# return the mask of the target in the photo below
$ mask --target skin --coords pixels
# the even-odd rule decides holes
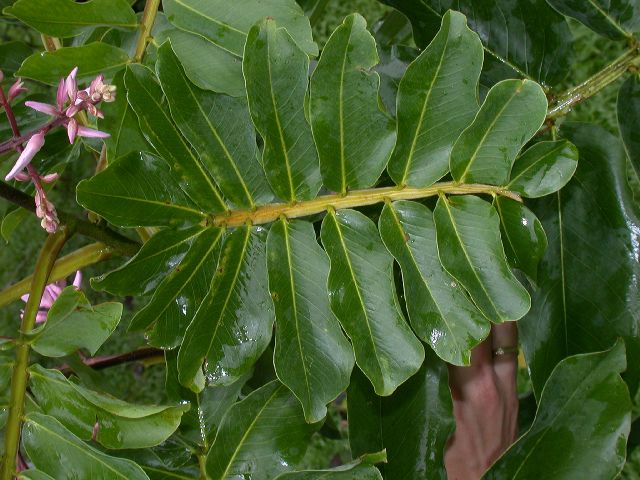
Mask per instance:
[[[456,429],[448,444],[445,454],[445,464],[449,480],[478,480],[491,465],[517,438],[518,399],[516,382],[517,364],[517,354],[511,352],[501,356],[494,356],[493,351],[499,347],[511,347],[517,345],[517,327],[513,321],[493,326],[490,337],[472,351],[471,365],[467,367],[449,366],[449,383],[453,401],[453,410],[456,422]]]

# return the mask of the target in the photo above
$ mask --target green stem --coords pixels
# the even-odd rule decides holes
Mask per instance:
[[[577,104],[593,96],[609,85],[617,80],[631,68],[640,65],[640,43],[634,45],[625,53],[613,62],[597,73],[579,85],[572,88],[559,96],[551,105],[547,114],[547,120],[553,120],[570,113]]]
[[[34,327],[41,299],[56,258],[71,233],[67,227],[62,227],[55,233],[48,236],[37,261],[30,292],[23,316],[17,344],[10,391],[9,411],[5,431],[5,451],[2,468],[0,475],[0,480],[11,480],[15,474],[15,464],[19,446],[21,426],[28,376],[29,346],[26,336]]]
[[[67,277],[77,271],[88,266],[98,263],[112,257],[116,253],[115,250],[102,243],[95,243],[81,248],[61,258],[56,261],[50,274],[50,282],[58,281]],[[19,298],[26,293],[28,293],[33,279],[33,274],[0,291],[0,307],[6,305]]]
[[[479,184],[461,184],[454,182],[441,182],[425,188],[399,187],[386,187],[352,191],[344,195],[340,194],[323,195],[311,200],[298,203],[287,204],[277,203],[260,206],[252,210],[235,210],[209,218],[205,223],[209,225],[231,227],[237,227],[250,223],[255,225],[273,222],[282,216],[289,218],[296,218],[308,216],[323,212],[330,208],[337,210],[371,205],[390,200],[405,200],[431,197],[441,194],[461,195],[470,194],[484,194],[505,196],[521,202],[521,198],[518,194],[501,187]]]
[[[137,41],[135,54],[133,60],[136,63],[140,63],[143,59],[146,48],[155,20],[159,6],[161,0],[147,0],[145,6],[142,19],[140,25],[140,34]]]

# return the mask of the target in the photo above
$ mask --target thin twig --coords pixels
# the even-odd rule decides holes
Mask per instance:
[[[82,362],[87,366],[95,370],[100,370],[128,363],[136,362],[144,360],[164,359],[164,351],[160,349],[151,347],[147,347],[133,351],[120,354],[93,357],[82,359]],[[64,375],[68,376],[73,373],[73,368],[66,364],[56,368],[61,371]]]

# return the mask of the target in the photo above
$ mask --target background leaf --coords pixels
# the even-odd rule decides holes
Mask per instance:
[[[17,77],[29,78],[50,85],[56,85],[60,79],[67,76],[74,67],[78,66],[78,82],[90,81],[99,74],[103,74],[108,80],[113,74],[124,67],[129,61],[129,57],[126,52],[121,49],[103,42],[95,42],[77,47],[64,47],[52,52],[37,52],[27,58],[16,73]]]
[[[640,30],[640,4],[634,0],[590,0],[586,1],[576,0],[546,0],[558,12],[576,19],[594,31],[613,40],[632,38],[632,33]]]
[[[31,389],[43,412],[54,417],[77,436],[86,441],[91,440],[94,432],[94,425],[99,424],[96,430],[95,440],[107,448],[113,449],[150,447],[162,443],[174,432],[179,425],[182,414],[189,408],[188,404],[176,406],[160,406],[134,405],[104,394],[92,391],[80,385],[74,384],[57,371],[45,369],[38,365],[30,368],[30,383]]]
[[[467,294],[445,270],[439,261],[435,226],[432,212],[426,207],[416,202],[399,201],[385,205],[379,220],[379,228],[382,239],[390,253],[396,258],[402,269],[404,292],[407,309],[413,329],[420,338],[431,346],[438,355],[446,361],[458,365],[468,365],[470,361],[470,350],[488,336],[490,325],[488,321],[468,298]]]
[[[289,202],[314,198],[321,186],[321,181],[316,150],[310,128],[305,117],[304,106],[308,83],[309,58],[295,43],[285,29],[277,28],[274,21],[268,19],[252,28],[247,39],[243,64],[250,110],[253,121],[264,141],[262,163],[272,188],[278,197]]]
[[[467,27],[465,15],[450,11],[443,16],[441,30],[415,61],[410,64],[400,83],[397,102],[398,140],[388,167],[389,174],[397,185],[428,186],[445,175],[449,169],[449,157],[454,143],[464,128],[470,124],[478,110],[477,89],[483,58],[482,46],[478,36]]]
[[[384,247],[374,223],[361,213],[353,210],[330,211],[322,223],[321,238],[331,264],[328,283],[329,295],[332,309],[352,342],[357,364],[369,379],[378,395],[389,395],[418,370],[424,359],[424,349],[405,321],[396,298],[393,274],[393,259]]]
[[[640,176],[640,139],[637,134],[640,124],[640,75],[631,75],[624,83],[621,87],[618,94],[617,109],[618,123],[621,136],[629,159],[633,168],[638,176]]]
[[[250,477],[255,480],[267,480],[273,478],[279,473],[295,466],[303,456],[310,437],[319,425],[310,425],[306,423],[298,400],[279,382],[273,381],[256,390],[230,409],[221,424],[214,443],[209,451],[206,464],[208,476],[215,479],[227,479],[239,476]]]
[[[136,480],[148,480],[147,476],[139,466],[132,461],[107,455],[87,445],[65,428],[62,424],[52,417],[38,413],[32,413],[26,416],[22,434],[22,441],[26,452],[36,468],[58,480],[71,480],[79,478]],[[41,448],[46,444],[48,448]]]
[[[294,394],[301,401],[306,420],[310,423],[322,420],[327,412],[326,404],[335,399],[349,385],[349,378],[354,365],[353,351],[330,307],[326,288],[329,271],[329,259],[317,243],[313,224],[302,221],[289,222],[283,219],[273,224],[270,230],[267,242],[267,254],[269,278],[269,290],[274,301],[276,317],[276,339],[274,357],[274,364],[278,377]]]
[[[62,38],[75,36],[81,34],[85,29],[106,26],[134,30],[138,25],[135,14],[126,0],[103,0],[78,3],[72,0],[18,0],[11,6],[3,10],[3,14],[12,16],[27,24],[43,34]]]
[[[371,70],[378,62],[375,40],[366,28],[366,20],[357,13],[347,17],[331,36],[324,48],[320,59],[311,79],[311,91],[309,103],[311,125],[318,152],[324,185],[329,189],[337,192],[346,193],[348,189],[358,189],[372,186],[385,168],[395,141],[395,128],[390,118],[379,109],[378,96],[380,81],[379,75]]]
[[[640,267],[636,252],[639,228],[638,216],[626,179],[626,161],[621,142],[603,129],[593,125],[564,123],[561,134],[575,144],[580,151],[580,163],[572,181],[558,193],[540,200],[532,208],[542,223],[547,235],[549,245],[538,270],[538,288],[532,292],[532,310],[519,324],[521,339],[530,370],[534,391],[538,397],[545,382],[555,366],[565,357],[579,353],[597,351],[607,348],[619,337],[637,337],[639,313],[637,279]],[[629,340],[628,351],[630,368],[626,375],[638,376],[636,352]]]
[[[44,324],[28,333],[31,340],[31,346],[34,350],[42,355],[50,357],[61,357],[72,353],[81,348],[87,349],[91,355],[95,354],[102,344],[106,341],[116,328],[121,318],[123,306],[117,302],[108,302],[93,306],[89,302],[83,293],[73,286],[69,286],[62,291],[47,314],[47,319]]]
[[[384,478],[390,480],[399,480],[412,479],[418,480],[447,479],[443,466],[445,445],[454,428],[451,399],[448,384],[447,367],[431,350],[427,349],[427,357],[422,368],[390,397],[382,398],[375,395],[365,378],[355,371],[348,392],[348,411],[350,442],[353,455],[359,455],[386,447],[387,455],[387,463],[380,465]]]
[[[498,214],[490,204],[475,196],[440,197],[434,213],[439,256],[443,266],[469,293],[474,302],[487,318],[496,323],[519,319],[526,314],[530,306],[530,299],[528,293],[511,272],[506,260],[500,237]]]
[[[619,374],[626,366],[624,344],[620,341],[611,351],[572,356],[559,363],[549,378],[542,392],[536,417],[532,426],[491,468],[483,478],[488,480],[508,478],[519,479],[552,476],[558,480],[576,478],[587,472],[594,478],[615,478],[623,467],[626,454],[626,439],[629,433],[631,403],[628,391]]]

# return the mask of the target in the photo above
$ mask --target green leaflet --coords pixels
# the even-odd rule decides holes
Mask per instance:
[[[438,257],[438,250],[436,242],[436,232],[432,213],[427,207],[415,202],[399,201],[391,204],[386,204],[379,219],[379,230],[386,247],[400,265],[402,270],[405,300],[412,327],[418,336],[432,347],[441,358],[450,363],[458,365],[468,365],[470,361],[470,350],[488,336],[490,323],[471,302],[462,287],[443,268]]]
[[[13,16],[45,35],[64,38],[78,35],[89,28],[104,26],[134,30],[138,25],[137,20],[134,12],[126,0],[111,0],[91,1],[84,3],[78,3],[72,0],[19,0],[3,10],[3,14]]]
[[[494,185],[503,185],[507,183],[512,166],[516,156],[525,143],[534,135],[543,124],[547,110],[547,101],[543,90],[537,83],[526,80],[505,80],[492,87],[472,124],[464,130],[455,143],[451,152],[450,165],[452,176],[457,182],[472,183],[486,183]]]
[[[223,229],[209,228],[199,234],[183,258],[164,279],[155,290],[149,303],[139,310],[132,320],[129,329],[134,330],[148,328],[147,335],[148,342],[155,346],[166,348],[173,348],[179,345],[186,328],[194,317],[207,290],[210,279],[214,272],[219,249],[218,245],[224,233]]]
[[[357,364],[370,380],[378,395],[389,395],[419,369],[424,359],[424,349],[407,324],[401,312],[396,296],[393,275],[393,259],[384,247],[374,223],[361,213],[353,210],[330,211],[322,223],[321,234],[322,242],[331,262],[328,284],[331,307],[352,342]]]
[[[478,36],[467,27],[465,16],[457,12],[449,11],[443,16],[441,29],[426,49],[409,66],[400,83],[397,101],[398,140],[388,167],[389,174],[397,185],[408,185],[416,187],[426,187],[443,177],[449,170],[449,156],[454,143],[465,128],[470,124],[478,110],[477,89],[483,61],[482,45]]]
[[[302,458],[312,434],[320,425],[310,425],[306,423],[298,400],[279,381],[272,381],[252,393],[232,407],[225,416],[207,456],[206,467],[208,476],[213,480],[240,478],[250,478],[254,480],[270,480],[283,471],[295,466]]]
[[[561,361],[553,371],[542,392],[533,425],[491,468],[482,478],[488,480],[501,480],[507,477],[514,480],[549,477],[560,480],[583,478],[587,471],[589,478],[616,478],[624,464],[626,453],[625,447],[631,421],[631,403],[628,390],[619,375],[626,367],[624,342],[618,342],[610,351],[572,356]]]
[[[311,123],[320,161],[320,167],[324,185],[331,190],[344,193],[351,189],[362,189],[374,185],[387,163],[395,141],[395,128],[390,118],[380,110],[378,99],[380,80],[379,74],[370,70],[378,63],[375,40],[366,28],[366,20],[357,13],[347,17],[341,25],[332,34],[324,48],[319,62],[312,75],[309,105]]]
[[[184,192],[166,162],[158,157],[150,154],[133,152],[111,164],[108,168],[94,176],[79,183],[76,190],[77,200],[81,205],[107,219],[110,223],[123,227],[158,226],[200,222],[205,218],[204,214]]]
[[[200,159],[213,176],[226,198],[238,208],[253,208],[257,204],[268,203],[273,197],[266,180],[265,174],[258,160],[258,148],[246,101],[202,90],[191,83],[185,73],[168,43],[159,48],[156,66],[157,73],[170,106],[172,116],[182,133],[200,155]]]
[[[353,461],[334,468],[321,470],[309,470],[294,472],[287,472],[276,477],[276,480],[377,480],[382,480],[381,473],[373,464],[386,461],[386,451],[364,455]]]
[[[22,433],[22,440],[26,454],[37,469],[49,475],[57,480],[94,479],[148,480],[147,476],[139,466],[132,461],[107,455],[86,444],[68,430],[59,422],[55,418],[38,413],[30,413],[26,417]],[[41,448],[44,444],[48,448]]]
[[[145,139],[139,125],[137,117],[128,103],[126,89],[124,82],[124,71],[119,71],[110,83],[116,86],[116,98],[114,102],[108,103],[102,103],[100,107],[104,114],[104,119],[98,119],[99,129],[112,135],[104,140],[107,150],[107,158],[109,163],[120,157],[132,152],[153,151]]]
[[[282,218],[271,227],[267,242],[269,289],[275,305],[276,321],[276,336],[274,363],[278,378],[288,387],[301,402],[308,423],[321,421],[327,413],[326,405],[347,388],[354,363],[353,351],[330,307],[326,289],[330,261],[317,243],[313,224],[303,221],[289,222]]]
[[[379,466],[385,480],[447,480],[443,466],[445,445],[455,426],[452,409],[452,402],[448,384],[447,366],[431,350],[427,348],[426,359],[421,369],[390,397],[383,398],[376,395],[365,378],[356,371],[347,393],[350,444],[353,456],[386,448],[388,462]]]
[[[533,212],[522,204],[506,197],[497,197],[493,203],[500,218],[500,227],[503,244],[508,261],[512,266],[521,270],[535,281],[537,277],[538,264],[545,252],[547,245],[546,235],[540,222]]]
[[[640,30],[640,4],[635,0],[546,0],[550,5],[560,13],[576,19],[592,30],[610,39],[617,40],[628,38],[633,38],[632,34]]]
[[[138,253],[122,266],[106,274],[91,279],[91,286],[96,290],[108,291],[113,294],[122,296],[131,295],[145,295],[155,290],[169,272],[182,261],[186,253],[200,234],[204,231],[204,227],[198,225],[179,230],[170,229],[162,230],[154,235],[146,242],[142,246]]]
[[[55,480],[54,478],[38,470],[29,469],[24,471],[20,472],[17,477],[20,480]]]
[[[87,441],[92,438],[95,424],[98,423],[95,440],[107,448],[117,449],[149,447],[163,443],[179,426],[182,413],[189,409],[188,404],[176,406],[156,406],[134,405],[104,394],[89,390],[68,380],[58,371],[45,369],[38,364],[30,368],[30,388],[43,412],[56,418],[75,435]]]
[[[170,118],[168,109],[162,102],[162,90],[156,82],[155,77],[149,69],[138,65],[130,65],[125,74],[125,84],[127,88],[127,96],[129,103],[137,115],[143,132],[147,140],[167,163],[183,191],[192,198],[195,203],[209,213],[220,212],[226,210],[226,206],[212,178],[195,153],[190,147]]]
[[[640,270],[637,255],[640,227],[640,217],[627,182],[626,156],[621,141],[602,128],[594,125],[564,122],[561,134],[575,144],[580,152],[578,168],[571,182],[556,194],[537,201],[532,207],[545,229],[549,245],[540,263],[536,290],[532,292],[532,310],[519,324],[522,341],[537,398],[554,367],[566,356],[606,349],[620,337],[626,338],[629,369],[625,374],[626,381],[638,377],[638,352],[633,347],[638,334],[638,302],[640,290],[637,280]],[[634,382],[630,382],[630,389],[635,392]]]
[[[164,0],[163,5],[165,13],[171,23],[184,30],[196,33],[206,38],[219,48],[227,51],[238,57],[242,57],[248,33],[255,24],[266,17],[270,17],[287,30],[294,40],[307,55],[318,55],[318,47],[313,41],[310,25],[302,10],[294,0],[238,0],[231,3],[225,0]]]
[[[490,204],[475,196],[464,196],[447,198],[442,196],[438,201],[434,214],[439,255],[443,266],[469,293],[474,302],[487,318],[496,323],[512,320],[518,320],[526,314],[530,307],[531,301],[526,289],[519,283],[508,266],[500,238],[499,217],[495,209]]]
[[[284,28],[277,28],[273,20],[267,19],[252,28],[247,39],[243,64],[250,110],[253,121],[264,142],[262,162],[273,191],[283,200],[290,202],[315,198],[321,186],[321,180],[317,155],[310,127],[305,117],[304,106],[308,83],[309,58],[297,45]]]
[[[470,28],[479,33],[485,48],[489,54],[485,60],[501,70],[500,79],[508,78],[516,75],[552,85],[562,81],[570,70],[573,57],[572,33],[565,18],[548,5],[544,0],[441,0],[382,0],[387,4],[397,8],[407,16],[411,21],[417,46],[423,48],[430,42],[440,26],[441,18],[450,9],[455,9],[467,16]]]
[[[234,382],[248,371],[264,351],[271,339],[274,317],[272,302],[269,295],[266,266],[266,230],[261,227],[243,227],[234,230],[225,239],[216,270],[209,277],[211,281],[210,287],[198,311],[186,331],[178,356],[179,379],[182,384],[195,391],[201,391],[207,384],[226,385]]]
[[[242,97],[246,95],[244,79],[242,72],[242,58],[234,55],[228,51],[220,48],[203,36],[175,28],[165,33],[171,42],[172,48],[182,64],[186,75],[194,84],[203,89],[210,90],[236,97]]]
[[[87,349],[92,356],[111,335],[120,321],[123,307],[121,303],[115,302],[108,302],[92,306],[82,292],[77,290],[72,285],[63,290],[47,314],[47,321],[39,327],[27,333],[30,339],[31,348],[42,355],[50,357],[60,357],[71,354],[81,348]]]
[[[29,78],[50,85],[57,85],[60,79],[67,76],[74,67],[78,66],[78,82],[90,81],[99,74],[103,74],[107,79],[130,62],[129,56],[124,50],[102,42],[96,42],[77,47],[64,47],[52,52],[37,52],[27,58],[16,73],[17,77]]]
[[[11,76],[19,69],[22,63],[27,57],[33,53],[33,49],[28,45],[21,41],[11,41],[7,42],[3,42],[0,46],[0,69],[2,70],[6,77]]]
[[[528,198],[537,198],[558,191],[568,183],[577,168],[578,160],[578,150],[572,143],[566,140],[538,142],[525,151],[521,156],[517,158],[512,168],[509,182],[506,188],[510,190],[515,191]]]
[[[640,139],[637,134],[640,128],[640,76],[636,75],[631,75],[624,83],[621,87],[618,94],[617,109],[618,124],[621,136],[629,159],[637,175],[640,177]]]

